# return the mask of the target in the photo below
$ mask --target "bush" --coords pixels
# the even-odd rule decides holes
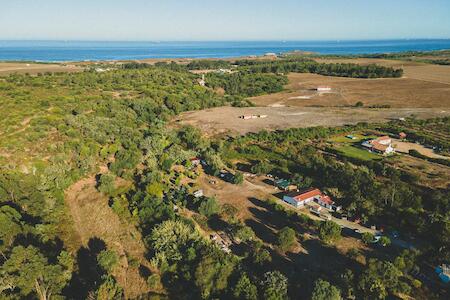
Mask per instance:
[[[98,254],[97,259],[98,264],[108,273],[111,273],[114,268],[118,263],[119,259],[118,255],[114,251],[110,250],[103,250]]]
[[[341,236],[341,229],[339,225],[334,222],[330,221],[324,221],[326,222],[322,222],[319,226],[319,236],[321,240],[322,240],[326,243],[333,243],[333,242],[338,240]]]
[[[374,240],[374,236],[373,234],[368,232],[364,232],[362,235],[361,240],[366,244],[372,243]]]
[[[115,190],[115,186],[114,182],[115,180],[115,176],[111,174],[107,173],[109,174],[104,174],[100,175],[98,187],[98,190],[103,193],[107,195],[111,195],[114,191]]]
[[[293,229],[288,227],[284,227],[280,232],[279,230],[277,243],[279,248],[283,251],[286,251],[290,249],[295,244],[296,238],[296,233]]]
[[[209,217],[216,214],[220,212],[220,207],[216,199],[214,198],[207,198],[203,201],[202,201],[200,205],[198,210],[200,214],[205,215],[203,216]]]

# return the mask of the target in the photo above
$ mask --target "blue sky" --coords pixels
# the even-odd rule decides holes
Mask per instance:
[[[450,38],[450,0],[271,0],[193,0],[189,1],[177,0],[0,0],[0,39],[98,40],[232,40],[328,40],[361,39],[426,38]]]

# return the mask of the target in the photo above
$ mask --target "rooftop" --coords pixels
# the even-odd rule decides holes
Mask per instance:
[[[322,193],[319,189],[315,188],[311,188],[306,190],[293,192],[288,194],[288,196],[294,198],[297,202],[301,202],[313,197],[321,196],[322,194]]]

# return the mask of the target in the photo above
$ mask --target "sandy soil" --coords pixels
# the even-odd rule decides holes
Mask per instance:
[[[389,105],[394,108],[417,107],[443,107],[450,108],[450,67],[447,72],[449,76],[447,85],[445,76],[434,74],[428,75],[417,70],[416,77],[423,76],[428,81],[410,78],[388,79],[360,79],[324,76],[313,74],[305,74],[293,73],[289,74],[289,83],[286,87],[285,91],[278,93],[256,97],[250,99],[255,105],[262,106],[268,106],[279,105],[304,107],[311,106],[351,106],[360,101],[366,106],[379,105]],[[319,93],[313,90],[319,86],[328,86],[332,88],[331,92],[323,93]],[[432,82],[433,75],[443,82]]]
[[[229,133],[233,133],[244,134],[250,132],[257,132],[264,129],[269,130],[283,129],[297,127],[328,126],[336,126],[348,124],[355,124],[359,122],[382,122],[403,117],[407,117],[413,114],[420,118],[429,118],[439,116],[441,117],[450,115],[450,110],[435,109],[427,108],[401,109],[328,108],[296,107],[253,107],[247,108],[222,107],[199,111],[187,112],[180,115],[175,119],[174,123],[179,124],[196,126],[208,134]],[[244,120],[239,117],[243,115],[267,115],[267,118],[263,118]]]
[[[404,142],[400,140],[393,139],[393,144],[397,152],[406,153],[413,149],[417,151],[423,155],[427,156],[431,158],[448,159],[450,159],[450,157],[440,155],[434,152],[433,149],[427,148],[422,145],[414,143],[406,142]]]
[[[14,73],[19,73],[23,74],[25,73],[34,74],[48,72],[78,72],[83,70],[83,68],[74,65],[64,64],[43,64],[33,63],[11,62],[0,62],[0,75],[8,75]]]
[[[66,191],[65,196],[66,203],[73,220],[74,228],[80,242],[80,246],[87,247],[90,239],[97,238],[104,241],[108,249],[113,249],[120,257],[119,266],[115,269],[114,273],[119,283],[123,288],[128,298],[134,298],[148,291],[146,281],[139,273],[139,269],[129,266],[127,255],[136,259],[143,265],[147,265],[145,258],[145,249],[139,232],[133,225],[128,226],[122,223],[117,215],[113,212],[109,206],[107,197],[97,191],[95,187],[96,181],[94,176],[90,176],[75,183]]]

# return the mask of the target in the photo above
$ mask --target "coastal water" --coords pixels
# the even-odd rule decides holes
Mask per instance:
[[[158,58],[223,58],[256,55],[262,55],[266,53],[279,53],[297,50],[314,52],[322,54],[366,54],[409,51],[422,51],[450,49],[450,39],[435,40],[431,39],[424,39],[420,40],[382,40],[360,41],[255,41],[215,42],[111,42],[89,41],[0,41],[0,61],[40,61],[45,62],[68,61],[122,60],[133,59]]]

